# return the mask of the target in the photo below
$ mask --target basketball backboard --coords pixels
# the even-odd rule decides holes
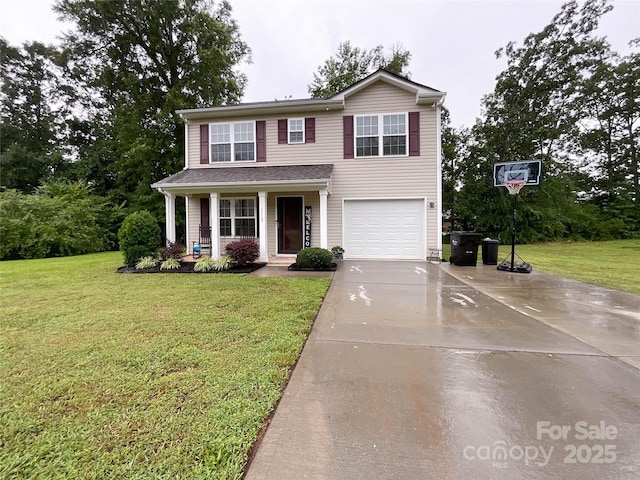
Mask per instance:
[[[527,186],[539,185],[542,171],[541,166],[541,160],[528,160],[530,161],[506,162],[496,163],[494,166],[494,186],[504,186],[505,180],[524,180]]]

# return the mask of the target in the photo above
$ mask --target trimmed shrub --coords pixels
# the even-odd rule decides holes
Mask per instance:
[[[158,248],[160,241],[161,231],[155,218],[149,211],[141,211],[128,215],[122,225],[118,233],[121,251],[123,252],[126,265],[130,266],[134,265],[142,257],[153,256]]]
[[[297,255],[296,260],[297,267],[308,268],[323,269],[330,268],[333,260],[333,254],[328,250],[316,247],[302,249]]]
[[[243,239],[227,244],[225,248],[226,253],[230,256],[234,263],[240,265],[244,265],[248,263],[252,263],[260,256],[260,250],[259,246],[255,241],[248,239]]]

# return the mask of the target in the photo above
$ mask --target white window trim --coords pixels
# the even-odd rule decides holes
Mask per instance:
[[[215,122],[209,124],[209,163],[212,164],[241,163],[251,163],[257,161],[256,122],[248,120],[249,121],[225,122]],[[253,139],[252,144],[253,142],[254,160],[235,160],[235,143],[234,138],[235,126],[241,124],[252,124]],[[211,137],[212,125],[230,125],[230,161],[214,161],[211,151],[211,147],[214,145],[225,145],[228,143],[216,142],[212,142]],[[250,143],[248,142],[236,142],[239,143]]]
[[[378,158],[382,157],[386,158],[395,157],[405,157],[409,156],[409,123],[408,112],[387,112],[383,113],[377,114],[374,113],[355,115],[353,120],[354,124],[353,126],[354,158]],[[383,155],[384,121],[384,116],[389,116],[391,115],[402,115],[405,119],[405,126],[406,150],[404,154]],[[357,119],[365,117],[378,117],[378,155],[358,155],[357,138],[370,137],[366,135],[359,137],[357,134]]]
[[[304,144],[306,140],[306,131],[305,118],[287,118],[287,138],[288,144]],[[302,140],[298,142],[291,142],[291,136],[292,131],[291,128],[291,121],[302,121]],[[301,130],[295,130],[295,132],[299,132]]]
[[[255,220],[254,225],[254,238],[257,238],[258,218],[257,209],[258,205],[255,197],[223,197],[219,198],[218,203],[218,212],[220,212],[220,202],[227,199],[230,203],[230,217],[225,217],[219,216],[219,222],[223,219],[231,219],[231,236],[228,238],[237,238],[235,222],[236,219],[248,219],[252,218]],[[253,200],[254,216],[252,217],[240,217],[236,216],[235,207],[235,200]],[[220,225],[217,226],[220,232]],[[220,235],[224,237],[229,237],[224,235]]]

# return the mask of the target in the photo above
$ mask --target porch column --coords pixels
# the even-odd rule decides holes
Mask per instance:
[[[192,195],[185,195],[185,218],[186,222],[185,231],[185,246],[189,249],[191,245],[191,238],[189,231],[190,227],[189,221],[190,215],[189,217],[190,206]]]
[[[327,232],[328,218],[327,219],[328,214],[327,201],[328,193],[327,189],[323,189],[319,191],[320,199],[320,247],[324,249],[328,249],[328,236]]]
[[[219,223],[219,196],[218,192],[212,192],[210,195],[210,208],[209,208],[211,232],[211,258],[218,258],[220,255],[220,246]]]
[[[165,199],[165,235],[167,243],[176,241],[175,213],[175,195],[164,191],[162,191]]]
[[[268,194],[264,191],[258,191],[259,208],[258,217],[259,221],[258,228],[260,235],[259,243],[260,247],[260,261],[264,262],[268,262],[268,243],[267,220],[267,202]]]

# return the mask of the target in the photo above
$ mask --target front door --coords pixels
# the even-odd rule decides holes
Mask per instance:
[[[277,202],[278,226],[278,253],[291,254],[295,254],[303,248],[303,201],[302,197],[278,197]]]

